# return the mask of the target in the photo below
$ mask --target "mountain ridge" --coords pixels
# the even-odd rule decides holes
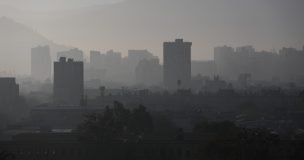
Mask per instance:
[[[287,6],[281,1],[265,0],[261,0],[246,2],[239,0],[231,0],[227,1],[219,0],[208,1],[194,0],[185,1],[181,0],[154,1],[148,0],[128,0],[110,6],[104,9],[94,10],[78,15],[55,20],[49,23],[32,25],[48,37],[62,43],[67,42],[75,46],[82,48],[86,51],[93,50],[99,50],[104,54],[107,50],[114,49],[122,52],[125,56],[128,49],[147,49],[159,56],[162,60],[162,43],[165,41],[174,41],[175,38],[183,38],[187,41],[193,41],[193,59],[213,59],[213,48],[217,46],[228,45],[234,47],[246,45],[252,45],[258,50],[267,50],[272,48],[273,44],[280,47],[293,46],[297,48],[301,48],[302,44],[299,42],[304,40],[302,36],[304,32],[299,28],[304,27],[303,23],[296,20],[301,18],[302,11],[299,4],[294,3]],[[294,13],[287,13],[283,7],[293,8]],[[292,42],[287,40],[287,37],[294,38]]]
[[[0,27],[1,25],[0,34],[1,35],[0,42],[0,56],[1,54],[0,66],[1,70],[12,69],[16,66],[17,74],[25,74],[30,75],[30,69],[31,49],[40,45],[42,46],[47,45],[50,47],[52,60],[55,60],[57,52],[67,50],[72,47],[56,44],[52,41],[46,38],[37,32],[33,31],[30,27],[24,25],[9,18],[5,17],[0,17]]]

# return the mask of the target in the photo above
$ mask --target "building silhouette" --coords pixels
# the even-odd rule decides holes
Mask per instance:
[[[176,39],[175,42],[164,42],[163,51],[163,58],[164,62],[163,66],[164,72],[164,85],[165,89],[171,89],[178,88],[177,81],[181,80],[182,84],[181,85],[182,88],[190,88],[191,84],[191,49],[192,43],[190,42],[183,42],[183,39]]]
[[[17,104],[19,96],[19,86],[20,85],[16,84],[15,78],[5,77],[0,77],[0,129],[4,129],[3,126],[13,122],[16,117],[15,112],[20,112],[15,109],[15,108]]]
[[[210,76],[210,77],[216,74],[217,72],[217,68],[216,64],[214,60],[207,60],[203,61],[193,60],[191,62],[191,76],[195,76],[199,74],[201,74],[203,76]]]
[[[162,67],[159,63],[159,59],[153,59],[149,60],[143,59],[142,61],[141,59],[135,69],[136,75],[136,83],[142,83],[146,85],[158,85],[162,82],[163,78],[162,73]]]
[[[60,57],[60,58],[59,62],[54,62],[54,103],[59,103],[78,104],[83,94],[84,88],[84,73],[83,62],[81,61],[74,61],[74,60],[70,58],[66,62],[66,57]]]
[[[128,50],[128,56],[124,57],[122,60],[122,74],[123,79],[128,79],[128,83],[131,84],[137,83],[136,82],[136,69],[135,69],[139,62],[141,60],[145,59],[149,61],[149,60],[154,59],[159,59],[157,58],[159,57],[155,56],[147,50]]]
[[[58,60],[62,57],[66,57],[68,59],[70,58],[74,60],[75,61],[83,61],[83,52],[82,50],[78,50],[78,48],[73,48],[75,49],[70,49],[69,51],[65,51],[59,52],[57,54],[57,60],[60,61]]]
[[[51,77],[51,61],[50,50],[49,46],[43,46],[45,47],[39,46],[35,48],[32,48],[31,51],[31,75],[37,79],[43,81]]]
[[[124,67],[127,71],[125,72],[131,72],[129,73],[134,74],[135,72],[135,68],[140,60],[147,59],[145,60],[158,59],[158,57],[157,56],[153,56],[153,54],[146,50],[129,50],[128,52],[128,56],[124,58],[123,59],[123,63]]]
[[[90,67],[97,69],[101,69],[101,56],[100,51],[90,51]]]
[[[121,57],[121,53],[119,52],[115,52],[112,50],[111,50],[107,52],[105,58],[105,65],[106,69],[105,67],[107,74],[106,72],[107,77],[109,75],[111,77],[116,76],[121,74],[121,61],[122,61]]]
[[[14,106],[17,101],[19,97],[19,86],[20,85],[16,84],[16,80],[15,78],[7,77],[0,77],[0,112],[11,112],[12,107]]]
[[[278,73],[276,69],[278,67],[279,55],[273,52],[262,51],[258,52],[251,46],[236,47],[235,52],[233,47],[223,46],[221,47],[214,47],[214,59],[216,64],[217,70],[217,74],[224,76],[228,76],[236,79],[240,73],[250,73],[254,79],[261,79],[270,78],[274,74]]]
[[[297,50],[293,48],[283,48],[279,51],[279,55],[281,64],[280,71],[281,69],[282,74],[297,75],[303,75],[303,71],[302,70],[304,67],[304,47],[303,45],[303,50]]]

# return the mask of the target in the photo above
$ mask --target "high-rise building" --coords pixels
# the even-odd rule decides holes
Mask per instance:
[[[12,112],[13,106],[15,106],[16,103],[19,97],[19,86],[16,82],[15,78],[5,77],[0,77],[0,112]]]
[[[66,57],[68,60],[69,58],[74,60],[75,61],[83,61],[83,52],[82,50],[78,50],[78,48],[73,48],[75,49],[70,49],[69,51],[65,51],[59,52],[57,54],[57,60],[58,60],[62,57]]]
[[[128,56],[123,59],[123,66],[124,72],[127,72],[133,74],[135,73],[135,68],[139,62],[139,61],[144,59],[149,60],[154,59],[158,59],[158,57],[157,56],[153,56],[153,54],[146,50],[129,50],[128,52]]]
[[[46,79],[51,77],[51,61],[50,50],[49,46],[43,46],[45,47],[39,46],[35,48],[32,48],[31,51],[31,75],[37,79],[41,80],[42,81],[46,80]]]
[[[114,76],[120,75],[121,73],[121,53],[119,52],[115,52],[112,50],[111,50],[106,53],[106,62],[105,60],[106,71],[107,77],[109,74],[109,77]]]
[[[163,71],[164,77],[164,85],[165,89],[171,89],[178,88],[177,81],[180,80],[181,82],[181,88],[187,89],[191,87],[191,49],[192,43],[190,42],[183,42],[183,39],[176,39],[175,42],[164,42],[163,55],[164,64],[163,65],[164,73]]]
[[[90,51],[90,67],[91,67],[95,69],[101,69],[101,55],[99,51]]]
[[[14,122],[14,119],[18,118],[15,113],[20,113],[20,110],[16,110],[15,108],[17,104],[19,96],[19,86],[20,85],[16,84],[15,78],[1,77],[0,78],[0,129],[6,129],[6,125]]]
[[[54,97],[54,103],[59,103],[78,104],[83,94],[84,88],[84,71],[83,62],[81,61],[74,61],[74,60],[70,58],[66,62],[66,57],[60,57],[59,62],[54,62],[54,93],[53,91]]]
[[[279,56],[281,61],[280,68],[282,74],[299,75],[303,75],[303,71],[302,70],[304,67],[304,62],[303,64],[304,58],[304,48],[303,46],[303,51],[294,49],[295,48],[287,48],[283,47],[279,52]]]

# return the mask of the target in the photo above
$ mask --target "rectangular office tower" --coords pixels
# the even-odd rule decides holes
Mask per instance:
[[[91,67],[95,69],[101,69],[101,55],[99,51],[90,51],[90,67]]]
[[[75,61],[72,59],[68,59],[68,61],[66,61],[66,57],[60,57],[59,62],[54,62],[54,103],[63,104],[73,104],[77,105],[83,94],[84,88],[84,71],[83,62],[81,61]]]
[[[39,46],[35,48],[32,48],[31,51],[31,75],[37,79],[43,81],[47,79],[47,78],[51,78],[51,61],[50,50],[49,46],[43,46],[45,47]]]
[[[163,67],[164,73],[163,71],[164,81],[164,88],[169,90],[179,88],[177,81],[180,80],[181,82],[180,88],[189,89],[191,85],[191,49],[192,43],[190,42],[183,42],[183,39],[176,39],[175,42],[164,42],[163,51],[163,61],[164,59]]]
[[[7,77],[0,77],[0,113],[3,112],[7,112],[5,113],[12,112],[13,105],[14,107],[17,102],[19,97],[19,86],[20,85],[16,84],[16,80],[15,78]]]

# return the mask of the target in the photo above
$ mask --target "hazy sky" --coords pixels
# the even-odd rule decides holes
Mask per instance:
[[[0,10],[0,16],[6,16],[15,21],[30,27],[34,31],[38,33],[57,44],[76,47],[83,51],[88,56],[91,49],[105,53],[112,49],[117,52],[122,52],[122,56],[127,56],[129,49],[146,49],[163,60],[163,42],[169,41],[173,41],[177,38],[184,38],[184,40],[193,42],[191,55],[193,60],[212,60],[214,47],[226,45],[233,47],[238,47],[252,44],[256,51],[269,50],[274,46],[277,51],[284,47],[292,47],[302,51],[304,43],[304,25],[303,18],[304,12],[303,8],[304,4],[304,0],[190,0],[126,0],[123,2],[103,8],[94,7],[88,8],[83,8],[97,4],[115,3],[123,0],[0,0],[0,5],[9,5],[17,8],[21,10],[40,11],[81,8],[81,11],[75,10],[54,11],[45,13],[21,12],[14,10],[9,7]],[[12,61],[19,55],[27,59],[27,64],[21,67],[19,61],[14,64],[4,58],[0,62],[0,72],[2,67],[12,69],[15,67],[24,69],[20,72],[28,74],[30,69],[30,48],[40,45],[50,45],[46,40],[42,41],[37,38],[27,45],[23,44],[34,36],[28,32],[23,32],[21,25],[6,24],[8,20],[4,20],[0,30],[0,36],[7,32],[7,36],[11,41],[4,38],[0,39],[0,54],[10,53]],[[51,51],[52,55],[56,58],[56,51],[61,49],[52,44]],[[2,29],[4,24],[8,25],[7,30]],[[24,42],[20,40],[24,38]]]
[[[99,5],[108,3],[114,3],[124,1],[122,0],[0,0],[0,5],[8,5],[14,7],[15,7],[21,10],[36,11],[58,10],[65,9],[71,9],[85,7],[91,6],[97,4]]]

